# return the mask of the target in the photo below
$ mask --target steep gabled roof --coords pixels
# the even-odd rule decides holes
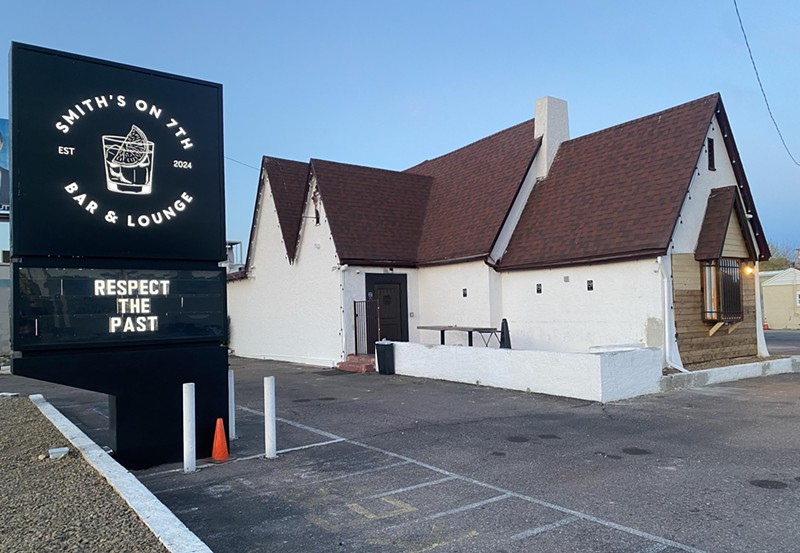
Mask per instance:
[[[447,262],[486,257],[533,159],[541,143],[541,139],[534,139],[534,121],[530,120],[502,131],[445,155],[422,163],[405,172],[429,176],[434,180],[425,215],[422,239],[417,256],[420,264]]]
[[[245,279],[251,267],[258,221],[264,193],[268,181],[275,204],[287,256],[291,264],[294,260],[301,221],[304,199],[308,181],[308,164],[300,162],[272,157],[263,156],[249,239],[246,259],[243,269],[227,275],[227,280],[232,281]]]
[[[265,156],[262,161],[262,171],[266,174],[276,208],[287,256],[291,264],[294,260],[296,255],[297,242],[301,225],[305,199],[308,188],[309,168],[307,163]]]
[[[743,230],[747,228],[745,213],[740,201],[736,185],[712,189],[709,195],[695,253],[695,259],[701,261],[722,258],[732,213],[736,213],[736,219],[739,223],[740,231],[745,237],[745,242],[751,257],[755,257],[753,247],[747,232]]]
[[[720,101],[718,93],[648,116],[566,142],[561,145],[546,179],[535,186],[506,252],[499,264],[500,270],[555,266],[576,263],[661,255],[666,252],[710,123]]]
[[[770,256],[719,93],[561,144],[547,178],[535,185],[507,248],[497,266],[499,271],[638,258],[665,254],[670,241],[712,118],[717,117],[743,202],[741,207],[754,234],[760,260]],[[534,138],[534,120],[529,120],[442,156],[399,172],[317,160],[305,163],[265,157],[254,221],[255,225],[266,174],[272,191],[289,260],[294,260],[310,176],[314,175],[341,263],[394,266],[417,266],[486,258],[504,222],[542,141]],[[249,267],[254,237],[253,228],[245,267]]]
[[[345,164],[313,159],[311,164],[339,258],[342,263],[405,266],[416,266],[417,251],[422,233],[423,222],[432,179],[427,176]]]

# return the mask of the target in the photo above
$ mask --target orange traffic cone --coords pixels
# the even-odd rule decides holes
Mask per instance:
[[[217,418],[212,451],[212,461],[218,463],[229,461],[231,458],[228,451],[227,443],[223,420],[222,418]]]

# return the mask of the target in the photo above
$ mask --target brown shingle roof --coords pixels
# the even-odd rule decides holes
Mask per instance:
[[[711,120],[720,99],[717,93],[656,114],[562,143],[547,178],[535,187],[498,268],[512,269],[554,266],[573,263],[659,255],[665,252],[670,240]]]
[[[746,210],[763,260],[770,256],[720,97],[716,94],[561,144],[547,178],[535,186],[498,269],[520,269],[661,255],[666,251],[713,115],[718,117]],[[313,160],[310,164],[264,157],[264,169],[269,177],[288,257],[294,260],[310,170],[316,175],[320,193],[341,263],[412,266],[486,258],[542,141],[534,138],[533,119],[401,172]],[[253,232],[246,267],[250,266]]]
[[[736,213],[740,226],[744,226],[745,215],[739,199],[736,186],[725,187],[712,189],[707,202],[705,214],[695,251],[695,259],[700,261],[714,259],[722,257],[732,213]],[[753,255],[749,238],[746,243],[752,257]]]
[[[308,184],[309,168],[307,163],[265,156],[262,161],[262,172],[266,172],[270,188],[275,204],[287,256],[291,264],[295,258],[297,245]],[[251,246],[248,250],[248,261],[245,266],[249,268],[250,251],[252,247],[252,233],[251,236]],[[261,188],[264,180],[262,176],[259,194],[259,199],[263,192]]]
[[[425,215],[422,239],[417,256],[420,264],[453,261],[468,258],[481,258],[487,256],[541,142],[534,138],[534,120],[529,120],[440,157],[426,161],[406,171],[410,173],[431,176],[433,183]]]
[[[339,258],[342,263],[414,266],[417,260],[417,251],[421,236],[424,216],[432,179],[426,176],[338,163],[314,159],[311,164]]]

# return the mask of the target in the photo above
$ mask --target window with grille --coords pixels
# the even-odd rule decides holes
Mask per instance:
[[[723,258],[705,262],[703,266],[703,289],[704,307],[703,316],[705,321],[731,322],[743,320],[743,314],[741,280],[741,263],[740,259]]]

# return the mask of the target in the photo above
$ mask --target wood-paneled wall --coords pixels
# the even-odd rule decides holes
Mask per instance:
[[[677,334],[677,340],[682,362],[687,365],[712,361],[722,361],[738,357],[747,357],[757,355],[755,304],[755,276],[742,273],[741,278],[743,298],[744,319],[733,333],[728,333],[729,326],[722,327],[713,336],[709,336],[709,331],[715,324],[703,321],[702,313],[703,309],[701,264],[695,260],[693,254],[676,254],[672,256],[673,280],[674,312]]]

